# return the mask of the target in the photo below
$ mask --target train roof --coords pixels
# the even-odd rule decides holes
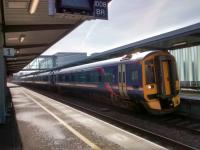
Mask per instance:
[[[75,72],[83,70],[90,70],[91,68],[104,66],[108,65],[119,64],[123,62],[133,62],[142,60],[148,55],[154,53],[159,52],[161,51],[147,51],[143,52],[139,52],[131,54],[132,55],[127,55],[123,57],[120,57],[112,59],[96,62],[82,65],[66,68],[63,68],[59,70],[56,74],[59,74],[65,72],[69,72],[73,71]]]
[[[95,62],[82,65],[75,66],[67,68],[64,67],[66,66],[55,68],[53,69],[40,72],[35,72],[28,75],[24,75],[26,79],[26,77],[31,77],[35,75],[37,75],[41,76],[51,74],[49,73],[54,72],[56,74],[60,74],[64,72],[71,72],[71,71],[75,72],[83,70],[90,70],[91,68],[104,66],[108,65],[119,64],[123,62],[130,63],[128,62],[133,62],[142,60],[149,55],[153,53],[162,52],[159,50],[153,50],[151,51],[147,51],[134,53],[130,55],[126,55],[122,57],[115,58],[102,61]]]

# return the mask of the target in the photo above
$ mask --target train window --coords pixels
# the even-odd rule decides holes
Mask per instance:
[[[153,60],[148,60],[150,61],[146,61],[145,64],[146,78],[146,83],[148,84],[155,83],[154,67],[154,65]]]
[[[99,74],[98,79],[99,82],[102,82],[102,76],[103,75]]]
[[[68,82],[69,80],[69,76],[67,75],[65,75],[65,82]]]
[[[66,81],[65,80],[65,77],[63,73],[62,75],[62,82]]]
[[[125,83],[125,72],[123,72],[123,83]]]
[[[72,80],[74,83],[77,79],[76,74],[74,72],[72,75]]]
[[[79,82],[80,81],[79,78],[80,78],[79,73],[74,73],[74,80],[75,82]]]
[[[87,80],[91,82],[95,82],[95,72],[88,72],[88,75]]]
[[[48,81],[48,76],[45,76],[44,79],[46,81]]]
[[[68,82],[71,82],[71,74],[68,74]]]
[[[61,73],[58,77],[60,82],[61,82],[65,81],[65,76],[62,74]]]
[[[114,69],[116,69],[112,66],[108,66],[110,67],[105,67],[104,69],[105,71],[104,76],[104,80],[103,78],[104,82],[109,82],[110,84],[115,82]]]
[[[104,78],[104,82],[108,82],[112,83],[113,81],[113,75],[110,73],[105,73]]]
[[[133,70],[131,74],[131,78],[132,82],[138,81],[138,70]]]
[[[74,74],[72,74],[71,77],[71,78],[72,83],[75,79]]]
[[[115,83],[115,80],[116,78],[114,74],[112,74],[112,83]]]
[[[120,84],[121,82],[121,72],[117,73],[120,74],[118,76]]]
[[[85,82],[86,80],[86,74],[82,73],[81,74],[80,72],[78,81],[81,82]]]
[[[101,79],[100,74],[96,71],[92,71],[94,72],[89,72],[90,76],[89,75],[90,79],[90,82],[99,82]],[[100,79],[100,80],[99,81],[99,79]]]
[[[89,72],[86,72],[85,77],[86,75],[86,82],[91,82],[91,80]]]
[[[46,81],[46,76],[42,76],[43,81]]]

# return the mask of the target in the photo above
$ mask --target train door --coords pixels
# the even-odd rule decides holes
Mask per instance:
[[[126,81],[126,65],[124,64],[119,64],[118,67],[118,84],[119,88],[120,96],[124,98],[128,98],[127,89],[126,84],[127,86]]]
[[[174,66],[173,60],[169,57],[164,56],[160,56],[157,58],[158,62],[158,71],[159,69],[158,74],[159,74],[158,77],[158,82],[159,82],[158,84],[160,88],[159,91],[161,92],[159,92],[162,96],[167,97],[175,94],[175,74],[173,64]]]
[[[171,95],[170,79],[169,66],[169,61],[161,61],[161,63],[163,70],[163,78],[164,84],[163,82],[165,89],[164,87],[164,91],[166,95],[167,96]]]

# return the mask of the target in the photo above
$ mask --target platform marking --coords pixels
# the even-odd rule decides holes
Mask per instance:
[[[144,140],[144,141],[160,148],[161,149],[167,149],[159,145],[144,138],[138,136],[134,134],[120,128],[109,123],[102,120],[101,120],[97,119],[101,122],[102,122],[119,130],[126,133],[127,134],[131,135],[138,138],[139,139]],[[50,100],[45,100],[46,102],[44,103],[47,103],[53,107],[51,102],[47,102],[49,101],[53,101],[53,102],[61,105],[65,107],[68,107],[73,110],[85,115],[95,119],[96,119],[98,118],[96,118],[92,116],[82,112],[78,110],[64,104],[60,102],[53,100],[50,98],[43,95],[41,95],[47,99],[48,99]],[[40,99],[39,96],[39,94],[33,91],[30,92],[34,93],[33,95]],[[25,90],[29,92],[31,91],[29,90],[24,88],[24,90]]]
[[[92,149],[97,150],[103,150],[95,144],[85,137],[83,135],[73,128],[66,123],[52,112],[41,104],[36,100],[29,95],[23,91],[22,91],[27,97],[33,101],[48,113],[52,116],[59,122],[64,126],[71,132],[84,142],[92,148]]]

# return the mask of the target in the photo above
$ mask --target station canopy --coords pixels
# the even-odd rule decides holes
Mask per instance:
[[[14,48],[15,52],[15,57],[7,57],[6,60],[7,69],[8,73],[12,73],[17,72],[21,70],[35,58],[46,50],[56,42],[69,33],[83,22],[86,20],[98,18],[102,19],[107,19],[107,4],[105,8],[100,8],[106,5],[94,7],[95,4],[99,4],[105,2],[105,0],[1,0],[0,6],[3,30],[4,48]],[[93,11],[99,12],[98,9],[102,9],[106,12],[103,14],[97,14]],[[37,7],[35,10],[31,10],[33,3],[36,3]],[[60,11],[55,13],[54,12],[53,5],[57,7],[56,11]],[[58,4],[60,6],[58,9]]]
[[[6,62],[8,73],[12,73],[17,72],[21,70],[34,59],[63,37],[69,33],[79,25],[86,20],[99,18],[102,19],[107,19],[107,8],[101,8],[105,5],[99,5],[104,2],[108,2],[111,0],[105,1],[107,0],[1,0],[1,12],[3,28],[4,38],[4,48],[14,48],[16,53],[14,57],[7,57]],[[131,53],[139,51],[152,50],[170,50],[187,47],[198,45],[200,44],[200,23],[196,24],[179,29],[153,37],[136,42],[109,50],[76,62],[62,67],[69,67],[73,66],[107,59],[120,56]],[[57,9],[59,15],[51,16],[49,14],[49,9],[50,3],[48,2],[57,2],[63,6]],[[35,13],[30,13],[30,8],[33,1],[38,1],[39,3]],[[106,13],[98,14],[94,12],[104,12]],[[94,4],[98,4],[99,6],[94,6]],[[67,10],[65,7],[68,6]],[[101,11],[97,10],[101,9]]]
[[[129,54],[140,51],[155,50],[172,50],[176,49],[189,47],[193,46],[200,45],[200,23],[198,23],[189,26],[172,31],[162,34],[152,37],[126,45],[109,50],[97,54],[93,56],[93,55],[85,59],[60,67],[61,68],[66,67],[70,67],[83,64],[104,60],[121,56]]]

